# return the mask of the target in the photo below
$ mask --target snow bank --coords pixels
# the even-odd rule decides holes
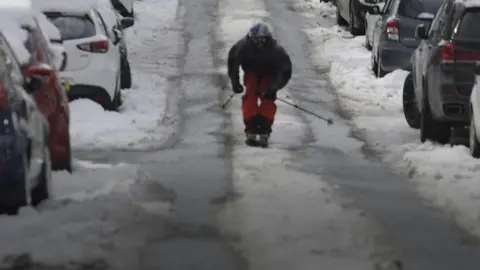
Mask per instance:
[[[244,145],[243,122],[241,116],[240,99],[233,99],[229,107],[232,117],[235,142],[233,153],[234,189],[241,197],[227,205],[221,216],[224,234],[240,235],[241,242],[234,245],[246,256],[251,270],[264,269],[372,269],[371,256],[375,253],[371,231],[371,224],[357,211],[346,207],[347,203],[337,195],[334,189],[321,180],[320,176],[310,174],[294,169],[295,159],[287,148],[299,146],[306,135],[307,125],[298,118],[294,109],[278,102],[278,111],[272,134],[270,147],[266,149],[251,148]],[[230,46],[238,39],[244,36],[251,25],[264,17],[268,16],[261,1],[247,0],[231,0],[220,3],[221,20],[217,35],[227,46],[218,54],[226,56]],[[284,89],[285,95],[289,91]]]
[[[343,30],[336,26],[319,26],[313,23],[305,30],[313,44],[317,44],[316,54],[323,57],[313,55],[313,59],[323,59],[327,58],[330,62],[330,79],[336,89],[343,107],[352,115],[356,131],[362,134],[371,146],[381,153],[384,159],[389,162],[396,168],[408,173],[416,184],[421,194],[431,200],[451,214],[455,216],[456,220],[466,229],[480,235],[480,225],[477,221],[480,217],[480,184],[478,180],[480,168],[480,161],[475,159],[471,158],[466,147],[462,146],[437,145],[429,142],[420,144],[419,131],[409,128],[404,118],[402,108],[402,88],[407,72],[399,70],[389,74],[382,78],[376,79],[371,71],[370,54],[364,47],[365,38],[362,36],[353,38]],[[306,15],[313,18],[317,14],[324,14],[327,10],[333,18],[335,9],[330,5],[321,3],[317,5],[318,10]]]
[[[182,43],[181,31],[176,31],[177,26],[176,19],[177,0],[145,0],[135,2],[136,21],[134,26],[128,29],[125,35],[129,54],[129,59],[132,71],[132,89],[122,90],[124,104],[120,107],[119,112],[112,112],[104,111],[100,106],[87,100],[79,100],[70,103],[71,115],[71,124],[70,129],[73,147],[79,149],[146,149],[160,145],[174,133],[178,121],[176,112],[177,102],[169,96],[175,96],[175,93],[171,93],[168,83],[168,77],[178,75],[177,66],[177,56],[183,47]]]

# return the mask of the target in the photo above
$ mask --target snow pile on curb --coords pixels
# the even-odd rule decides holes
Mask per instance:
[[[176,57],[183,47],[181,33],[175,21],[178,1],[148,0],[135,2],[135,12],[137,16],[134,26],[126,30],[126,39],[132,75],[132,89],[122,90],[123,96],[123,103],[118,112],[105,111],[96,103],[86,100],[74,101],[70,103],[71,117],[71,123],[70,127],[72,147],[83,150],[96,149],[148,149],[155,145],[159,145],[175,132],[177,120],[173,115],[176,108],[175,94],[170,95],[167,77],[178,75]]]
[[[246,257],[252,269],[372,269],[372,258],[375,254],[370,224],[356,209],[348,209],[347,203],[336,195],[335,190],[317,176],[293,169],[295,162],[288,148],[299,144],[306,135],[307,126],[298,117],[294,109],[280,102],[273,130],[270,147],[266,149],[247,147],[244,143],[243,124],[239,99],[234,99],[229,107],[232,117],[235,142],[233,153],[234,190],[242,196],[227,205],[221,215],[224,234],[240,235],[240,242],[235,245]],[[254,0],[229,0],[220,4],[220,28],[217,35],[226,46],[218,53],[226,58],[229,47],[246,34],[250,26],[268,16],[262,3]],[[222,67],[221,72],[225,72],[226,67]],[[281,90],[287,94],[288,89]]]
[[[419,138],[419,131],[409,128],[404,118],[402,108],[402,88],[407,72],[399,70],[391,73],[380,79],[375,78],[371,71],[370,54],[364,47],[365,36],[353,37],[337,26],[330,27],[320,26],[312,23],[309,28],[305,30],[313,44],[317,44],[316,53],[328,57],[331,65],[330,74],[331,81],[336,88],[342,104],[346,110],[350,112],[356,130],[365,137],[370,146],[382,153],[383,158],[397,168],[409,174],[417,185],[421,194],[441,207],[454,216],[462,227],[480,236],[480,225],[477,221],[480,217],[480,185],[478,178],[480,168],[480,161],[471,158],[466,147],[462,146],[437,145],[429,142],[421,144]],[[334,15],[331,4],[318,4],[316,13],[321,14],[328,10]],[[305,17],[313,18],[316,14],[309,14]]]

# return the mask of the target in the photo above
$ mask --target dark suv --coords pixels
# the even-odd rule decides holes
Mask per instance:
[[[412,56],[412,71],[405,80],[403,92],[404,115],[410,127],[421,129],[421,141],[430,140],[445,143],[449,141],[451,128],[468,126],[469,122],[468,108],[470,95],[474,84],[476,66],[476,62],[480,60],[480,33],[476,24],[480,24],[480,3],[475,0],[446,0],[439,9],[429,28],[424,25],[419,25],[416,29],[416,37],[422,40]]]

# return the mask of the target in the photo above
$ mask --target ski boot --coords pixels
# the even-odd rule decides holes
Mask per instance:
[[[250,146],[256,146],[256,134],[250,133],[246,133],[246,139],[245,143]]]
[[[269,134],[259,134],[259,138],[258,145],[264,148],[268,147],[268,144]]]

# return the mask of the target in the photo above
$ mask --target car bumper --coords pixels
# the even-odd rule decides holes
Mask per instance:
[[[416,48],[412,48],[406,47],[398,42],[386,42],[382,47],[379,52],[380,59],[379,63],[384,71],[391,72],[395,70],[398,69],[411,70],[411,57],[415,49]]]

